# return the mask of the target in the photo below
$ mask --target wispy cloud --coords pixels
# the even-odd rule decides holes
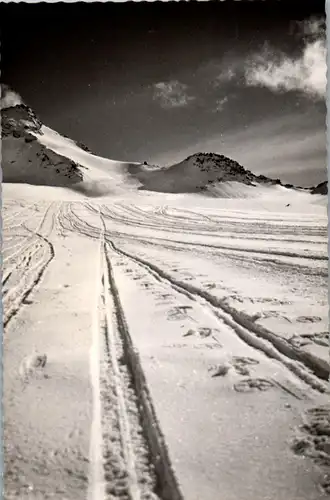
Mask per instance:
[[[317,98],[324,98],[326,93],[326,73],[327,69],[326,62],[326,53],[325,32],[322,20],[312,20],[302,25],[302,30],[305,42],[305,45],[300,56],[295,58],[289,57],[283,53],[266,48],[262,53],[253,55],[249,60],[245,69],[245,81],[248,86],[265,87],[275,92],[296,91],[300,91],[309,96]]]
[[[187,106],[187,105],[196,98],[193,96],[189,95],[187,85],[176,80],[172,80],[167,82],[161,82],[154,84],[154,100],[158,101],[162,107],[166,109],[171,108],[175,108]]]
[[[1,109],[2,109],[15,106],[23,103],[23,102],[19,94],[12,90],[9,86],[5,84],[1,84],[0,108]]]
[[[292,57],[266,44],[262,51],[250,55],[244,58],[236,54],[231,54],[222,61],[217,75],[212,82],[214,88],[223,87],[226,83],[235,81],[240,85],[243,81],[246,86],[253,87],[263,87],[277,93],[292,91],[299,91],[309,97],[320,99],[324,99],[326,92],[327,73],[326,56],[326,43],[325,20],[313,18],[306,21],[295,23],[292,35],[303,41],[303,47],[299,56]]]

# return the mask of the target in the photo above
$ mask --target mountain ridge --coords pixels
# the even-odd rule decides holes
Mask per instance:
[[[2,149],[2,162],[3,182],[14,182],[41,185],[65,186],[74,189],[81,185],[88,176],[87,172],[89,168],[45,145],[42,140],[45,127],[31,108],[25,104],[20,103],[1,108]],[[136,189],[166,193],[198,193],[215,196],[219,185],[236,182],[254,188],[261,186],[279,186],[289,189],[308,191],[312,194],[327,194],[327,180],[310,188],[303,188],[289,184],[285,184],[279,179],[273,179],[263,175],[257,175],[245,168],[236,161],[222,154],[207,152],[199,152],[191,155],[180,162],[168,167],[159,167],[146,162],[142,163],[116,162],[112,160],[99,159],[109,163],[109,175],[112,174],[111,167],[112,163],[122,165],[127,172],[127,178],[130,184],[136,184]],[[54,132],[61,138],[92,157],[97,158],[86,145]],[[104,170],[104,183],[106,174]]]

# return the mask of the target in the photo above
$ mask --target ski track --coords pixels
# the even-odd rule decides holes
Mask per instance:
[[[231,307],[224,301],[199,288],[176,279],[165,271],[149,261],[121,249],[113,241],[115,236],[105,229],[105,240],[112,245],[113,249],[147,269],[151,275],[156,275],[160,279],[167,281],[170,286],[184,294],[192,297],[205,307],[211,308],[212,312],[230,326],[234,332],[248,344],[262,351],[268,356],[282,363],[297,376],[316,390],[322,392],[327,392],[329,388],[326,382],[329,378],[329,371],[318,358],[293,346],[289,342],[263,327],[255,324],[248,315]],[[77,230],[80,224],[80,231],[87,235],[94,233],[94,238],[99,234],[99,230],[94,226],[80,219],[71,207],[71,214],[74,219],[74,226]],[[101,207],[101,214],[106,217]]]
[[[251,262],[255,263],[266,268],[272,265],[282,269],[286,268],[292,272],[294,271],[308,275],[314,275],[327,278],[328,274],[327,267],[322,263],[326,261],[315,261],[305,259],[304,264],[300,262],[294,261],[292,257],[289,261],[283,260],[285,257],[275,259],[270,256],[273,254],[253,255],[245,254],[235,250],[230,251],[210,248],[206,245],[202,245],[197,248],[193,243],[176,241],[158,237],[153,237],[145,238],[133,236],[127,233],[121,233],[114,231],[115,237],[124,241],[134,240],[147,247],[156,247],[163,250],[167,250],[171,252],[183,252],[188,254],[197,255],[203,254],[208,258],[214,258],[218,256],[223,256],[235,262],[240,261],[251,264]],[[315,266],[316,262],[321,265]],[[312,263],[315,267],[311,267]]]
[[[106,243],[101,232],[102,270],[98,308],[99,312],[100,362],[101,427],[103,448],[104,490],[112,499],[143,500],[178,500],[182,498],[171,467],[164,439],[159,428],[139,358],[131,340],[114,278]],[[94,496],[92,500],[99,500],[99,496]]]
[[[132,500],[183,500],[171,465],[164,437],[160,429],[140,361],[129,334],[112,270],[106,241],[102,238],[102,230],[85,222],[83,230],[87,229],[87,236],[93,234],[100,239],[101,271],[97,272],[97,287],[96,322],[91,356],[96,356],[97,367],[94,358],[91,362],[91,376],[93,381],[94,401],[94,415],[91,433],[89,500],[111,499]],[[81,223],[73,211],[73,203],[52,203],[47,205],[36,228],[31,229],[20,223],[30,235],[30,241],[7,259],[16,261],[12,267],[5,270],[4,285],[10,285],[12,275],[16,272],[19,276],[18,282],[8,288],[4,298],[4,324],[6,328],[11,320],[17,315],[28,297],[42,279],[44,273],[55,256],[54,246],[49,239],[55,229],[64,237],[68,231],[85,234],[81,229]],[[100,223],[103,218],[96,209]]]
[[[328,391],[328,385],[318,380],[318,377],[324,380],[328,380],[329,372],[311,355],[300,351],[292,347],[288,342],[262,327],[254,324],[246,315],[230,307],[226,304],[221,299],[217,299],[210,294],[196,287],[174,279],[173,277],[150,262],[118,248],[112,241],[111,244],[115,251],[139,264],[151,274],[168,282],[171,287],[198,302],[205,308],[210,309],[215,315],[221,319],[243,340],[248,344],[253,347],[263,351],[266,355],[280,361],[305,382],[315,389],[324,392]],[[311,370],[316,374],[316,378],[308,371]],[[305,365],[310,370],[306,370],[301,364]],[[291,359],[297,363],[288,360],[287,357]],[[259,341],[262,339],[267,343]]]
[[[123,217],[121,211],[119,214],[112,208],[102,206],[102,212],[105,217],[110,219],[117,223],[121,223],[127,226],[146,228],[155,230],[159,230],[161,225],[161,231],[176,234],[182,234],[182,232],[195,236],[212,236],[219,237],[219,232],[221,236],[223,227],[207,228],[205,227],[203,232],[196,230],[196,223],[193,225],[181,225],[176,223],[174,229],[173,224],[168,225],[164,224],[164,219],[155,220],[154,216],[151,217],[150,214],[146,214],[144,218],[153,220],[152,224],[139,219]],[[178,244],[188,244],[196,247],[238,252],[262,255],[273,255],[287,257],[298,257],[301,259],[308,259],[324,261],[328,261],[328,256],[315,253],[308,251],[299,253],[290,251],[284,252],[275,248],[267,250],[262,248],[255,249],[221,244],[200,243],[187,241],[180,241],[171,239],[171,242]],[[247,233],[257,234],[261,226],[249,224],[244,231],[244,235]],[[296,240],[292,240],[266,238],[262,241],[281,243],[288,242],[295,244]],[[308,234],[312,236],[314,232],[308,228]],[[124,212],[129,211],[128,206],[123,208]],[[299,242],[309,243],[311,241],[301,240]],[[323,236],[323,230],[316,235]],[[303,230],[300,228],[299,235],[303,234]],[[297,230],[291,229],[291,235]],[[240,232],[233,228],[234,233]],[[314,242],[312,245],[318,244]],[[228,237],[231,237],[231,233]],[[246,239],[241,237],[240,239]]]
[[[21,225],[31,234],[28,245],[23,245],[19,250],[8,256],[4,263],[13,259],[16,259],[15,263],[8,269],[5,267],[3,274],[2,285],[3,287],[9,283],[16,273],[18,281],[3,291],[3,322],[5,330],[14,316],[19,312],[20,308],[24,305],[28,305],[27,300],[29,296],[42,279],[44,274],[50,263],[54,259],[55,255],[54,247],[49,238],[54,228],[56,208],[53,202],[47,206],[40,222],[34,230],[32,230],[25,226],[24,221]],[[38,254],[41,249],[41,255],[38,259],[34,259]],[[20,255],[18,259],[15,258]]]
[[[110,206],[98,205],[88,202],[54,202],[45,204],[36,218],[35,204],[25,204],[22,209],[11,213],[11,205],[7,204],[8,215],[4,219],[4,232],[15,242],[5,250],[9,253],[4,259],[3,286],[4,328],[17,315],[31,293],[39,284],[56,253],[51,238],[54,231],[63,238],[70,232],[98,240],[99,246],[93,343],[91,350],[91,376],[93,384],[93,405],[94,413],[91,432],[89,500],[183,500],[171,462],[165,440],[159,425],[139,355],[133,344],[115,279],[111,255],[115,254],[145,271],[151,280],[155,280],[170,292],[184,296],[201,309],[204,314],[226,324],[243,342],[281,364],[317,392],[328,392],[328,370],[316,357],[293,346],[289,342],[254,322],[251,317],[197,286],[182,281],[150,260],[123,248],[120,243],[134,239],[145,245],[163,246],[172,251],[199,252],[199,247],[204,253],[209,251],[228,252],[247,260],[263,259],[266,266],[273,259],[272,263],[284,265],[272,256],[288,258],[286,265],[290,267],[290,257],[311,261],[326,261],[327,257],[323,254],[247,248],[176,240],[154,236],[149,239],[143,235],[143,229],[161,230],[170,234],[189,234],[195,237],[217,236],[224,230],[227,238],[242,239],[253,239],[249,236],[240,237],[237,233],[254,233],[259,241],[283,243],[303,243],[314,246],[319,242],[307,239],[317,236],[323,241],[327,231],[322,225],[314,228],[315,221],[305,218],[298,230],[294,218],[269,218],[261,221],[245,214],[229,215],[204,214],[186,209],[171,208],[164,206],[145,208],[119,203]],[[141,228],[141,236],[129,234],[129,227]],[[25,231],[29,236],[14,234],[18,228]],[[35,228],[27,227],[33,213]]]

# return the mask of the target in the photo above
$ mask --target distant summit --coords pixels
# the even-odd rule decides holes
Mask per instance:
[[[301,188],[292,184],[283,184],[280,179],[270,178],[264,175],[257,175],[245,168],[236,161],[224,155],[210,152],[199,152],[189,156],[181,162],[168,167],[158,167],[148,168],[144,165],[140,167],[135,167],[134,171],[134,175],[138,178],[142,185],[141,189],[167,193],[204,193],[205,195],[218,196],[226,191],[222,188],[233,183],[251,188],[245,191],[253,196],[254,189],[257,195],[257,187],[280,186],[283,188],[301,191],[305,191],[317,194],[327,194],[327,182],[324,182],[315,187],[309,188]],[[234,189],[230,189],[230,195],[231,197]]]
[[[211,191],[213,187],[217,186],[219,183],[236,182],[252,187],[256,187],[261,184],[265,185],[283,185],[279,179],[274,180],[262,175],[259,176],[246,169],[236,161],[220,154],[199,152],[188,157],[183,161],[172,166],[152,171],[144,169],[140,169],[136,174],[142,184],[144,189],[161,192],[182,193],[194,193]]]

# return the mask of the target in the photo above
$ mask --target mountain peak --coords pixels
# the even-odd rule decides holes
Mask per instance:
[[[4,137],[12,135],[16,138],[21,137],[25,137],[30,132],[34,132],[40,134],[42,134],[41,130],[42,124],[35,114],[31,108],[26,105],[21,103],[14,106],[2,108],[1,114],[2,120],[2,136]]]
[[[222,154],[209,152],[204,153],[202,152],[197,153],[189,156],[185,161],[194,161],[198,165],[205,166],[206,169],[208,167],[206,166],[228,170],[229,169],[239,172],[244,173],[242,172],[252,173],[247,170],[241,165],[236,161]]]

